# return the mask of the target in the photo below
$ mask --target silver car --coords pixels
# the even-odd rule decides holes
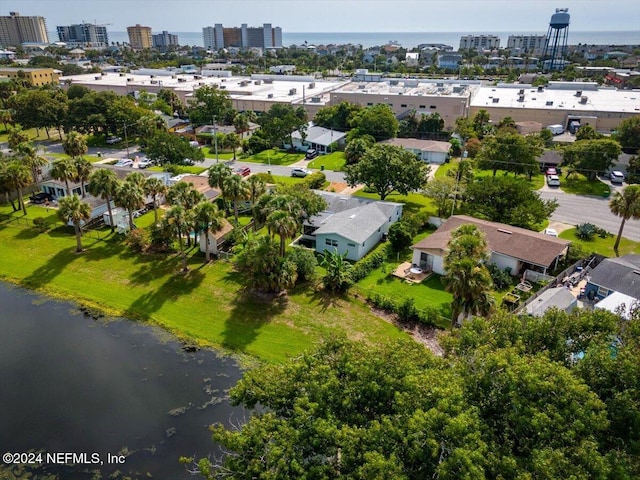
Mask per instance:
[[[310,174],[313,173],[309,170],[304,168],[297,167],[293,167],[291,171],[291,177],[305,177]]]

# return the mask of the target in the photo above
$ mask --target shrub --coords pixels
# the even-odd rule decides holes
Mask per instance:
[[[314,252],[303,248],[296,247],[296,248],[291,249],[287,255],[287,259],[293,262],[296,266],[298,281],[304,281],[313,280],[316,273],[316,268],[318,263]]]
[[[429,327],[435,325],[440,315],[440,311],[434,307],[427,307],[423,309],[419,309],[415,306],[413,298],[407,298],[401,301],[397,302],[390,298],[374,292],[367,295],[367,300],[377,308],[397,314],[400,321],[409,323],[418,322]]]
[[[304,183],[306,183],[310,189],[321,189],[326,181],[326,177],[324,173],[320,172],[315,172],[305,178]]]
[[[598,227],[590,223],[583,223],[576,226],[576,235],[579,239],[584,240],[592,240],[598,231]]]
[[[260,179],[266,183],[269,184],[273,184],[274,182],[274,178],[272,174],[264,172],[259,172],[261,173],[256,173],[254,176]]]
[[[494,263],[490,263],[486,265],[489,272],[493,281],[494,285],[498,290],[502,290],[510,286],[513,282],[513,278],[510,274],[510,269],[506,267],[503,271]]]
[[[353,283],[357,282],[361,280],[371,273],[374,269],[380,266],[384,263],[385,257],[381,252],[375,251],[359,261],[355,263],[351,271],[351,276]]]
[[[143,253],[147,251],[151,244],[150,240],[149,235],[145,229],[132,229],[127,235],[125,242],[133,251],[139,253]]]
[[[401,302],[397,304],[396,308],[396,312],[400,320],[404,322],[414,322],[419,320],[419,311],[415,306],[413,298],[406,298]]]
[[[48,222],[42,217],[37,217],[33,219],[33,223],[36,228],[42,233],[46,231],[48,228]]]
[[[591,254],[583,246],[574,242],[569,245],[566,257],[565,258],[563,264],[570,265],[582,259],[586,258]]]
[[[150,241],[148,248],[149,251],[158,252],[168,252],[172,251],[173,239],[174,238],[170,228],[166,223],[162,222],[151,226],[149,235]]]
[[[388,237],[391,247],[394,252],[399,252],[411,246],[414,234],[410,226],[409,226],[403,221],[392,224],[389,229]]]
[[[247,141],[247,147],[249,152],[256,154],[268,149],[272,147],[271,143],[267,140],[263,138],[258,134],[253,134]]]

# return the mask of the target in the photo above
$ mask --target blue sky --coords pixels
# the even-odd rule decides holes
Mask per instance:
[[[580,31],[640,30],[640,0],[603,1],[599,0],[536,0],[475,1],[465,0],[187,0],[1,0],[0,15],[8,15],[9,11],[17,11],[24,15],[40,15],[46,17],[48,30],[55,31],[55,26],[86,22],[107,23],[110,31],[125,31],[127,26],[138,23],[152,27],[154,31],[166,30],[174,32],[199,32],[205,26],[221,23],[227,26],[238,26],[242,23],[253,25],[272,24],[290,32],[430,32],[453,31],[539,32],[546,30],[551,16],[557,7],[567,7],[571,16],[571,30]]]

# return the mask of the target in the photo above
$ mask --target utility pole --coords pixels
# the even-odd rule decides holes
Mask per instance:
[[[124,128],[125,142],[127,153],[127,158],[129,158],[129,149],[127,133],[127,126],[125,121],[124,124],[123,122]]]
[[[213,116],[212,119],[213,123],[214,135],[214,145],[215,151],[216,163],[220,162],[219,161],[218,152],[218,141],[216,125],[215,120],[215,116]]]

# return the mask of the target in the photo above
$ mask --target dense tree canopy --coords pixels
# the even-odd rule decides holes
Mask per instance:
[[[194,93],[194,97],[189,103],[188,113],[191,122],[195,125],[209,125],[213,122],[228,124],[232,124],[235,113],[233,110],[231,100],[227,91],[219,89],[216,85],[207,85],[196,89]]]
[[[550,217],[557,207],[557,202],[553,200],[541,200],[538,192],[532,191],[525,180],[508,176],[477,178],[466,187],[464,196],[463,209],[470,215],[516,226],[533,229],[538,225]]]
[[[535,136],[524,137],[520,134],[507,132],[491,137],[485,139],[482,144],[482,148],[477,157],[479,169],[492,170],[494,177],[498,169],[526,175],[530,176],[538,170],[539,166],[536,158],[543,153],[542,145]]]
[[[351,128],[351,122],[354,115],[361,111],[364,108],[360,105],[342,101],[338,105],[328,106],[321,108],[314,117],[314,123],[323,127],[345,132]]]
[[[399,124],[391,107],[385,104],[380,104],[368,107],[355,113],[351,117],[351,125],[353,129],[351,133],[350,139],[364,135],[370,135],[378,141],[396,137],[398,132]]]
[[[628,153],[638,153],[640,150],[640,116],[636,115],[622,121],[619,125],[615,137],[619,142],[623,150]]]
[[[306,130],[307,120],[307,114],[303,107],[294,108],[293,106],[285,104],[274,104],[270,109],[259,117],[258,121],[261,126],[262,133],[267,140],[273,145],[281,145],[284,143],[292,143],[291,134],[297,130],[301,132],[303,136]]]
[[[618,158],[621,153],[621,148],[617,141],[606,138],[604,139],[582,140],[574,142],[572,145],[566,147],[563,152],[563,166],[567,166],[567,174],[573,171],[576,171],[584,174],[591,180],[595,179],[598,173],[604,172],[610,168]]]
[[[421,189],[426,183],[429,166],[420,160],[412,153],[400,147],[383,144],[377,144],[367,150],[359,162],[345,168],[346,173],[345,180],[351,187],[361,183],[366,185],[370,189],[375,191],[383,201],[391,192],[396,191],[404,195],[412,191]]]
[[[326,341],[316,350],[281,365],[268,365],[248,372],[231,392],[232,402],[252,408],[261,405],[242,428],[230,430],[218,425],[213,428],[214,438],[230,453],[218,462],[203,458],[198,465],[206,478],[235,478],[286,479],[292,478],[399,479],[576,479],[574,480],[639,478],[640,398],[636,393],[640,387],[640,318],[622,322],[615,315],[602,311],[579,311],[569,314],[554,309],[535,319],[498,312],[488,319],[473,319],[444,339],[445,359],[436,358],[415,342],[403,341],[374,346],[337,339]]]
[[[200,148],[189,145],[188,141],[182,137],[178,137],[167,132],[158,130],[152,137],[147,140],[147,145],[144,151],[150,159],[156,160],[163,164],[167,163],[174,164],[186,164],[204,160],[204,155]]]

